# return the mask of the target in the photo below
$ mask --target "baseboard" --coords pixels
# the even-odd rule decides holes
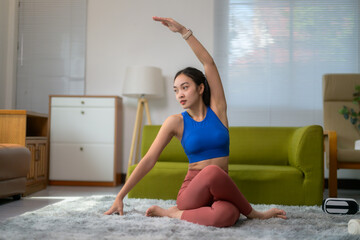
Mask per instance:
[[[90,186],[107,187],[115,187],[117,183],[113,182],[96,182],[78,181],[69,181],[49,180],[48,185],[61,186]]]
[[[338,179],[338,189],[347,189],[360,190],[360,180],[358,179]],[[325,179],[325,188],[328,188],[328,179]]]

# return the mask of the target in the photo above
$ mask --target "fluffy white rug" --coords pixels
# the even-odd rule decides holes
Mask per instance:
[[[224,228],[206,227],[175,219],[165,218],[150,218],[144,216],[146,209],[153,204],[166,208],[176,205],[174,200],[135,199],[125,199],[125,216],[114,215],[108,216],[102,214],[113,204],[115,196],[92,196],[63,201],[23,215],[8,219],[0,223],[0,239],[131,239],[250,239],[359,239],[360,235],[349,235],[347,231],[347,224],[350,219],[358,217],[360,215],[329,215],[322,212],[319,206],[307,207],[268,205],[252,205],[256,210],[264,210],[274,207],[282,208],[287,212],[288,220],[276,219],[262,220],[248,220],[242,216],[234,227]]]

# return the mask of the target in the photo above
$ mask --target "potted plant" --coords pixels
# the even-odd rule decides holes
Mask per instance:
[[[346,106],[342,106],[344,107],[339,110],[339,113],[343,115],[345,119],[350,121],[350,122],[354,127],[360,136],[360,85],[355,86],[355,88],[356,91],[353,93],[353,103],[357,105],[358,106],[358,110],[354,110],[353,108],[349,108]],[[360,150],[360,140],[356,140],[358,141],[355,141],[355,148],[356,150]]]

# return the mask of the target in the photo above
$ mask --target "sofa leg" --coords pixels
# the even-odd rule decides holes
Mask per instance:
[[[21,194],[16,194],[18,195],[14,195],[12,196],[13,200],[20,200],[21,198]]]

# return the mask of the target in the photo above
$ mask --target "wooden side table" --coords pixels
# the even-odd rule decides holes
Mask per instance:
[[[8,143],[19,144],[27,147],[31,153],[31,161],[30,170],[27,176],[27,182],[25,196],[40,190],[46,188],[48,180],[48,156],[47,152],[48,144],[48,139],[47,135],[48,129],[48,115],[23,110],[0,110],[0,143]]]

